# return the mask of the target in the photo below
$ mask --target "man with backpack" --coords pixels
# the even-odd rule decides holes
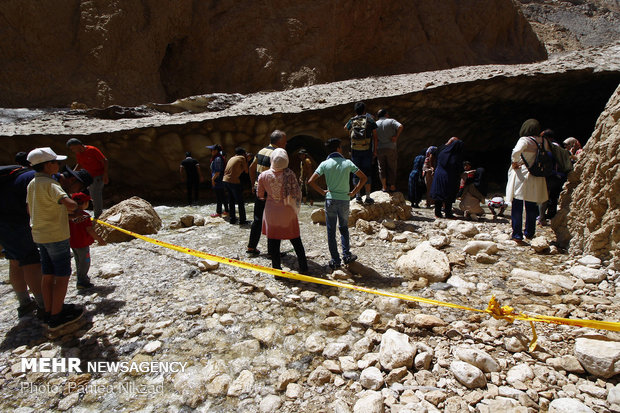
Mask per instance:
[[[35,172],[29,168],[18,165],[0,166],[0,243],[9,262],[9,279],[19,303],[18,312],[19,319],[33,312],[37,307],[43,311],[44,307],[43,297],[41,291],[41,283],[42,277],[39,251],[32,237],[26,203],[27,186],[34,177]],[[30,296],[28,290],[34,295],[34,302]]]
[[[371,115],[366,113],[365,103],[361,102],[356,102],[354,108],[356,115],[349,120],[345,126],[345,131],[349,134],[351,143],[351,161],[369,178],[365,186],[366,195],[365,204],[371,204],[375,201],[370,197],[371,187],[372,165],[373,160],[377,155],[378,142],[377,125]],[[356,196],[356,202],[362,203],[362,194],[358,192]],[[356,185],[359,178],[354,175],[352,184]]]

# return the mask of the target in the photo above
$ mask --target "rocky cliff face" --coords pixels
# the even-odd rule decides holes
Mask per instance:
[[[354,78],[442,69],[463,65],[528,62],[545,59],[546,51],[512,0],[380,1],[347,1],[335,3],[326,0],[294,2],[272,0],[268,2],[236,1],[149,0],[145,1],[75,0],[58,3],[29,0],[5,0],[0,7],[0,54],[4,57],[0,72],[0,107],[66,107],[75,100],[94,107],[112,104],[136,105],[148,102],[164,102],[187,96],[212,92],[249,92],[287,88]]]
[[[596,47],[612,43],[620,39],[620,2],[616,0],[518,0],[524,15],[528,20],[550,54],[581,49],[588,47]]]
[[[569,175],[569,180],[560,198],[561,210],[552,223],[559,241],[565,246],[570,246],[570,252],[579,254],[584,253],[600,256],[612,255],[616,266],[620,268],[620,125],[620,87],[617,88],[597,123],[595,130],[584,149],[582,156],[575,166],[575,171]]]

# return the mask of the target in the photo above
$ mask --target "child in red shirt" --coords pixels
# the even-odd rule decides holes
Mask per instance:
[[[84,209],[88,208],[89,202],[92,198],[88,195],[81,192],[72,194],[71,198],[78,204],[79,209],[69,217],[70,235],[70,245],[73,252],[76,265],[77,285],[77,289],[86,289],[94,286],[90,281],[88,274],[90,266],[90,251],[89,247],[96,239],[99,245],[106,245],[105,241],[94,231],[90,216]]]

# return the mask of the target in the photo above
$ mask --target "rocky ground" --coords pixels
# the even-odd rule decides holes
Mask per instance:
[[[314,411],[352,412],[491,411],[620,412],[620,333],[537,323],[538,348],[530,352],[527,347],[533,333],[528,323],[496,320],[485,314],[410,302],[355,291],[288,280],[225,265],[218,265],[138,240],[92,248],[93,280],[97,287],[83,294],[70,287],[67,301],[85,304],[88,312],[76,331],[49,341],[37,321],[28,317],[17,322],[14,296],[8,284],[0,286],[1,307],[0,384],[4,390],[0,409],[16,411],[149,411],[158,412],[204,411],[285,412]],[[385,210],[386,221],[359,220],[351,231],[352,249],[359,257],[359,262],[332,274],[327,265],[328,255],[324,225],[313,224],[310,216],[315,207],[302,206],[301,233],[310,263],[310,275],[396,293],[401,293],[484,309],[492,296],[524,313],[619,321],[620,274],[593,257],[569,257],[550,244],[554,233],[540,226],[532,245],[520,246],[509,240],[509,219],[473,221],[434,219],[430,209],[414,209],[411,218],[399,219],[388,209],[402,204],[402,198],[377,193],[378,204],[369,212],[356,207],[357,215],[376,219]],[[154,238],[218,255],[270,266],[268,257],[247,258],[244,252],[249,230],[209,216],[214,205],[195,207],[156,207],[165,227]],[[90,361],[162,361],[187,363],[184,373],[141,372],[21,373],[20,359],[30,357],[79,357],[83,367]],[[187,213],[199,218],[196,226],[170,230],[170,225]],[[295,271],[298,267],[291,247],[284,242],[283,266]],[[258,248],[267,250],[264,236]],[[421,259],[407,260],[422,251]]]

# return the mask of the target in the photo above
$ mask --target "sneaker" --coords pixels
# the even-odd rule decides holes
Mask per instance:
[[[366,204],[374,204],[374,200],[369,196],[367,195],[364,202]]]
[[[356,195],[355,199],[357,203],[362,204],[363,202],[361,195]]]
[[[21,318],[34,312],[36,308],[37,310],[37,306],[36,302],[31,300],[26,304],[18,307],[18,318]]]
[[[83,308],[72,305],[63,305],[63,309],[60,313],[50,317],[48,324],[48,331],[54,331],[60,329],[78,320],[83,316],[84,312]]]
[[[339,269],[341,266],[341,264],[336,262],[337,261],[333,260],[334,259],[330,260],[328,264],[331,269],[334,270]]]
[[[49,322],[50,318],[50,313],[45,311],[45,309],[37,306],[36,315],[37,318],[40,322],[43,327],[48,327]]]
[[[94,287],[94,284],[89,281],[85,281],[87,282],[79,282],[76,284],[76,288],[79,290],[89,289],[90,288]]]
[[[224,213],[223,211],[221,215],[224,217],[229,215],[229,212],[225,211]]]
[[[260,255],[260,251],[258,249],[254,248],[248,248],[246,252],[249,256],[255,257],[259,255]]]
[[[358,257],[354,254],[349,254],[351,255],[345,256],[344,255],[343,260],[344,264],[348,265],[349,264],[356,261]]]
[[[221,215],[222,214],[214,213],[209,216],[215,218],[217,217],[220,217]]]

